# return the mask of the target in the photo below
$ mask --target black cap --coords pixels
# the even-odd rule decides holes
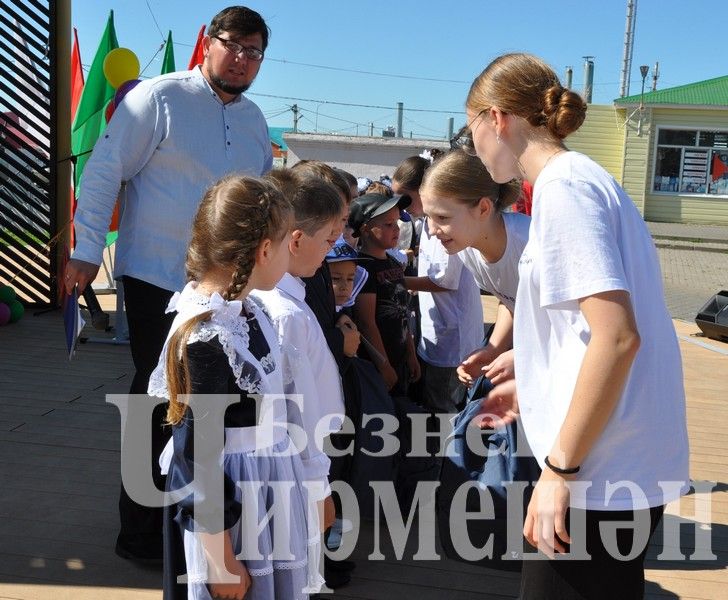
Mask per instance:
[[[411,203],[411,198],[407,195],[395,195],[391,197],[376,193],[370,193],[358,197],[353,200],[350,206],[350,211],[348,223],[353,230],[352,234],[355,238],[360,236],[360,227],[375,217],[385,213],[396,206],[400,209],[407,208]]]

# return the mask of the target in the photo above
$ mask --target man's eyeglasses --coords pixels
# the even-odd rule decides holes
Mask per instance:
[[[249,59],[258,62],[263,60],[264,56],[264,52],[261,50],[255,47],[244,46],[236,42],[222,38],[218,36],[210,36],[221,42],[227,51],[236,56],[243,54]]]
[[[471,128],[472,124],[485,112],[490,109],[483,109],[473,118],[471,122],[460,129],[450,141],[450,147],[452,150],[461,149],[467,154],[471,156],[477,156],[473,140],[473,132]]]

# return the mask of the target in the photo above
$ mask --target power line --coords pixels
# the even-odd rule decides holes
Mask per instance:
[[[167,42],[163,41],[155,53],[144,68],[140,71],[139,76],[138,78],[142,78],[142,76],[144,72],[152,63],[156,58],[163,48],[165,47],[166,43]]]
[[[306,98],[302,98],[251,92],[247,92],[246,95],[291,100],[298,102],[306,102],[344,106],[362,108],[386,109],[391,110],[392,106],[372,105],[350,103]],[[465,114],[465,111],[441,110],[432,109],[406,108],[402,110],[409,112],[423,112],[430,113],[453,114]]]
[[[436,133],[440,135],[443,135],[443,130],[441,129],[435,129],[431,128],[409,118],[404,117],[404,119],[407,123],[411,123],[425,130]]]
[[[157,21],[149,3],[148,0],[146,0],[146,4],[153,21],[156,26],[158,31],[159,31],[161,37],[164,41],[164,35]]]
[[[345,119],[328,115],[322,113],[318,113],[307,108],[299,107],[299,110],[303,112],[315,113],[318,116],[327,118],[355,125],[365,125],[362,123],[358,123],[358,122]]]
[[[323,69],[328,70],[370,75],[402,79],[449,83],[470,84],[471,81],[456,80],[416,76],[378,72],[356,69],[352,69],[315,64],[292,61],[267,57],[266,60],[279,63]]]

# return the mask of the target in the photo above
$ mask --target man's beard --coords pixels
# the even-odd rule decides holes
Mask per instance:
[[[243,93],[249,89],[252,84],[252,81],[246,84],[242,85],[233,85],[228,82],[220,77],[210,73],[210,78],[213,84],[218,88],[227,93],[232,94],[239,94]]]

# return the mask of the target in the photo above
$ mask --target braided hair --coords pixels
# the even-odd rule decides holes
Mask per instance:
[[[186,257],[186,273],[189,281],[200,281],[214,269],[227,268],[232,272],[229,284],[222,294],[223,298],[229,301],[238,298],[247,286],[255,264],[257,250],[266,238],[278,242],[288,233],[292,215],[291,206],[276,186],[270,182],[250,177],[230,175],[220,180],[206,191],[192,224],[192,234]],[[190,393],[190,382],[187,352],[187,344],[191,334],[200,323],[210,319],[212,314],[208,311],[191,319],[178,328],[170,338],[166,359],[166,371],[170,400],[166,422],[173,424],[181,423],[188,405],[178,400],[178,395]]]

